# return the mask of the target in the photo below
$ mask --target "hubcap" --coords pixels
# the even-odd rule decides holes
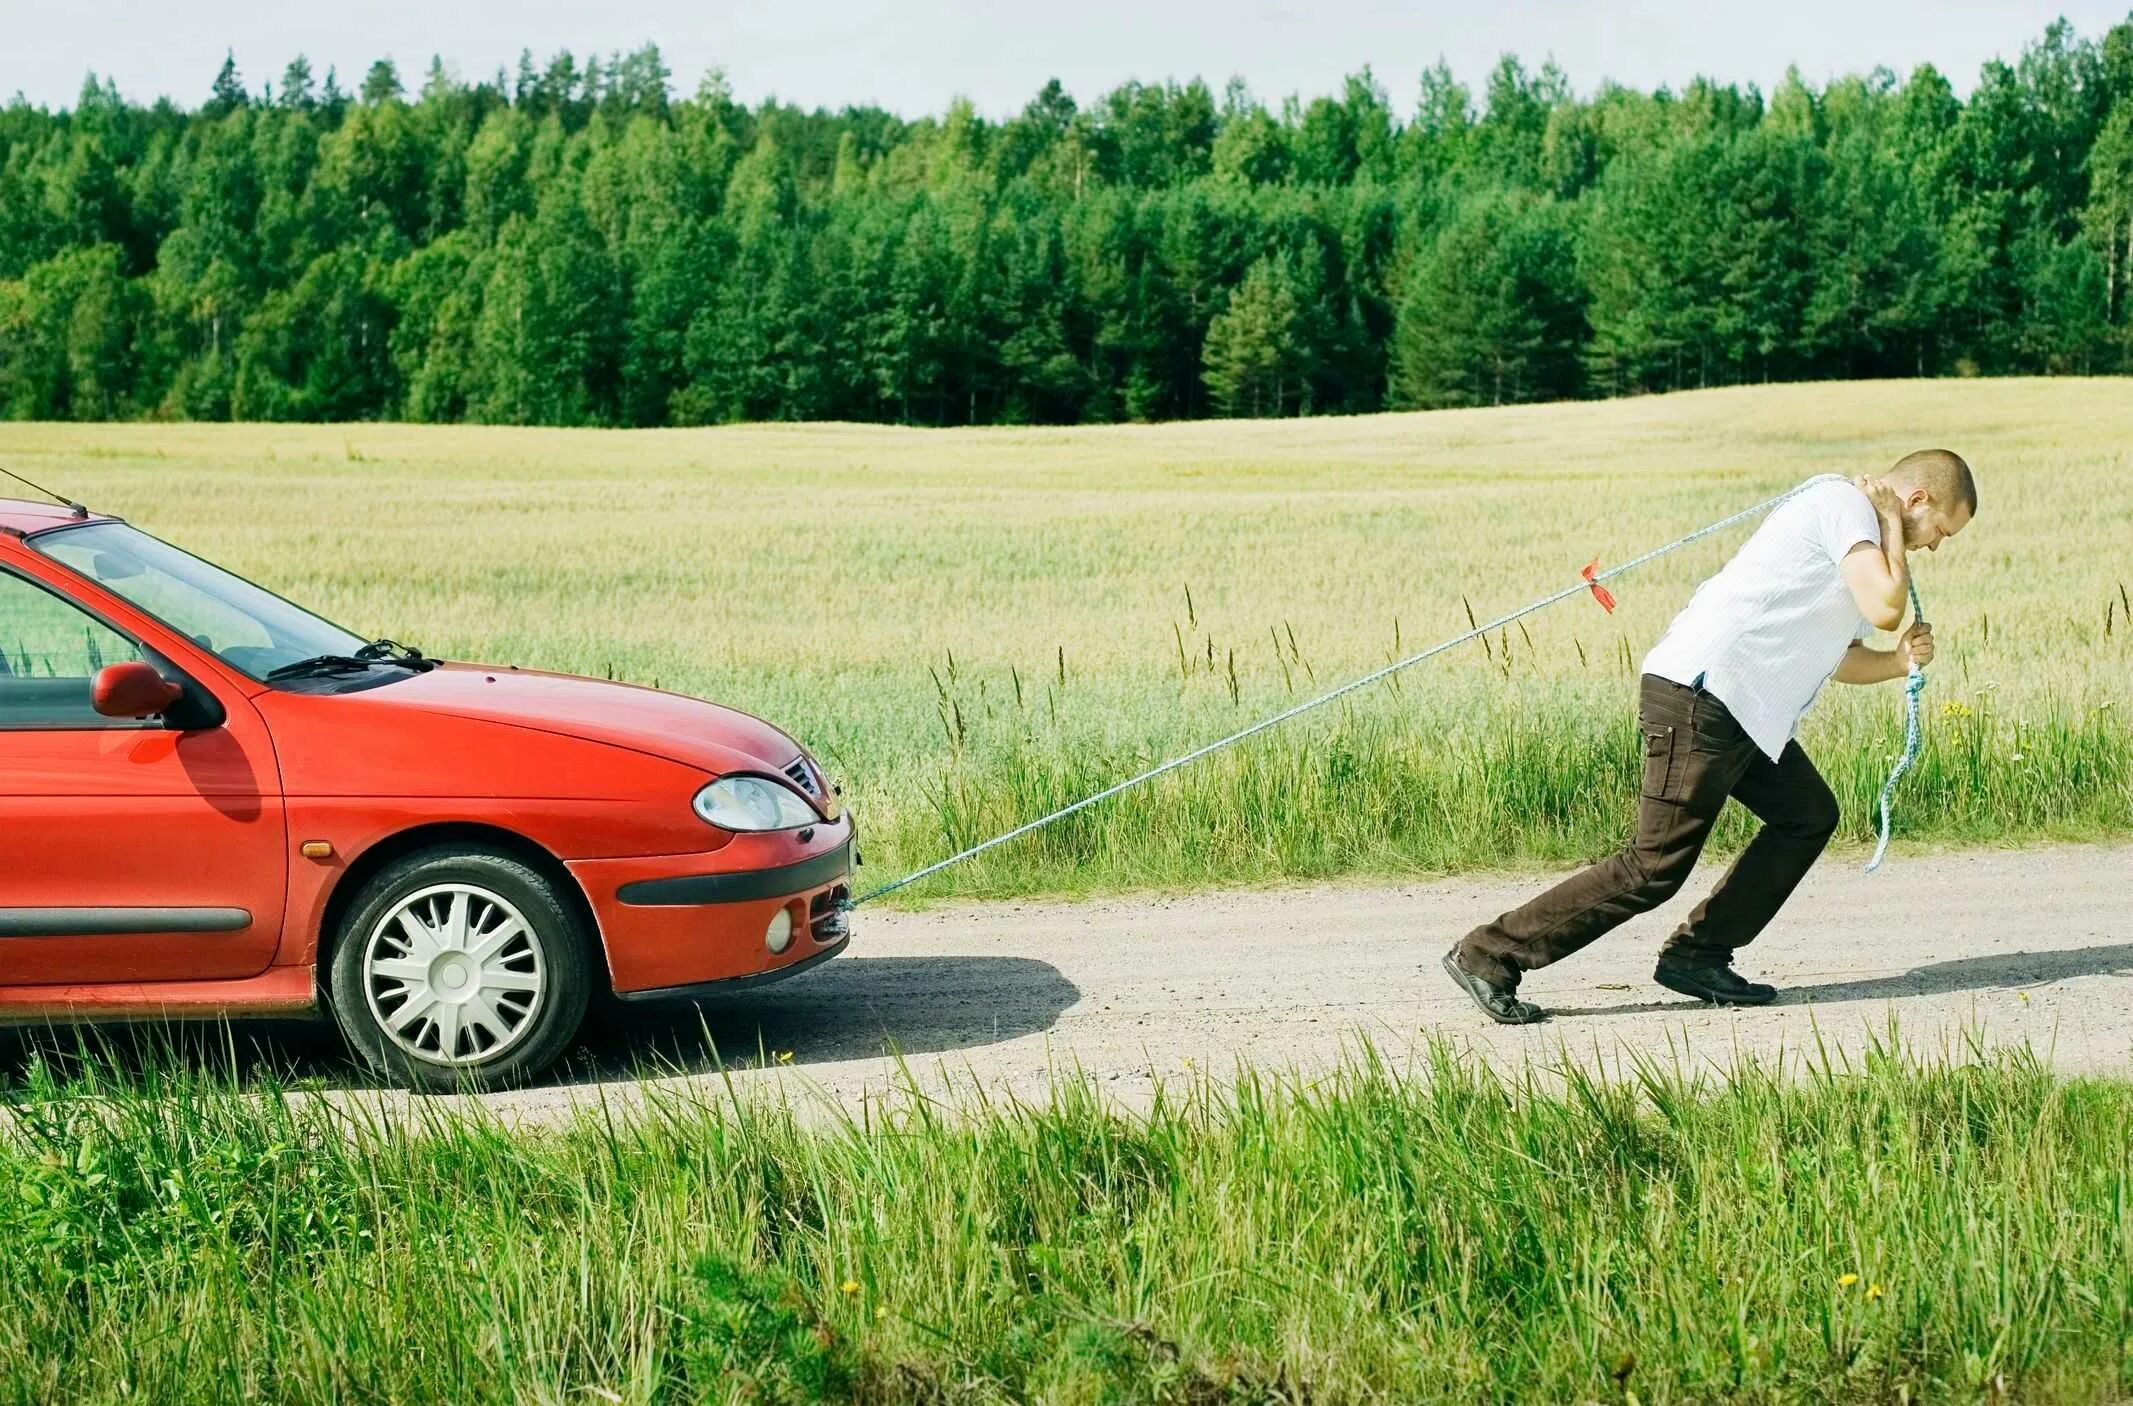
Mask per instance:
[[[496,893],[474,885],[452,883],[425,888],[401,900],[372,928],[363,953],[364,991],[372,1015],[390,1039],[404,1051],[432,1063],[467,1066],[489,1062],[510,1048],[529,1030],[545,996],[545,965],[531,926],[513,905]]]

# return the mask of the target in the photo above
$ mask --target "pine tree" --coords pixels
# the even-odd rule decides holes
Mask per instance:
[[[210,101],[203,107],[203,114],[211,118],[219,118],[248,105],[249,99],[240,79],[232,51],[226,51],[225,59],[213,83]]]
[[[404,97],[404,90],[393,61],[388,58],[380,58],[371,65],[360,88],[360,101],[368,107]]]
[[[1286,256],[1266,256],[1256,261],[1209,327],[1202,354],[1204,380],[1218,410],[1224,415],[1261,416],[1282,414],[1297,403],[1308,362],[1297,340],[1303,313],[1296,298],[1294,273]]]
[[[310,111],[316,106],[317,100],[311,68],[306,57],[300,54],[290,61],[284,70],[279,103],[284,108],[301,111]]]
[[[1406,293],[1394,333],[1392,400],[1411,408],[1510,404],[1571,397],[1581,392],[1579,352],[1585,341],[1584,317],[1567,219],[1561,206],[1545,199],[1499,189],[1470,199],[1406,276]]]
[[[2102,257],[2105,271],[2107,316],[2114,322],[2124,320],[2130,302],[2125,289],[2133,277],[2133,91],[2120,98],[2089,154],[2090,195],[2084,218],[2089,235]]]

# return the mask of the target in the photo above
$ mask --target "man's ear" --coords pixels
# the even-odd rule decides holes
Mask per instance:
[[[1930,501],[1931,494],[1923,487],[1914,489],[1904,498],[1905,506],[1914,508],[1921,507]]]

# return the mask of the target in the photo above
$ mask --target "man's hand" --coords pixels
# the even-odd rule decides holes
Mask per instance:
[[[1907,668],[1923,668],[1933,659],[1935,650],[1932,631],[1929,624],[1921,621],[1912,624],[1899,638],[1897,651]]]
[[[1872,475],[1861,475],[1854,480],[1856,486],[1865,494],[1883,526],[1885,550],[1900,550],[1904,545],[1904,527],[1901,498],[1884,480]],[[1893,541],[1888,540],[1891,525],[1895,530]]]

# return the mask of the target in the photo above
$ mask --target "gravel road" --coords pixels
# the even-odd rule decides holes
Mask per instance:
[[[1650,981],[1657,944],[1719,872],[1707,864],[1678,899],[1527,981],[1522,992],[1554,1013],[1549,1023],[1513,1030],[1488,1024],[1437,967],[1442,951],[1471,924],[1525,898],[1550,875],[1487,876],[1401,884],[1345,884],[1081,902],[959,905],[914,914],[861,910],[850,952],[792,981],[663,1018],[627,1012],[628,1026],[598,1035],[575,1080],[486,1099],[507,1120],[544,1124],[597,1099],[627,1105],[651,1093],[724,1097],[719,1065],[739,1092],[773,1092],[852,1112],[905,1077],[931,1089],[952,1081],[1039,1098],[1055,1068],[1087,1071],[1128,1107],[1145,1100],[1155,1080],[1250,1062],[1302,1070],[1325,1067],[1362,1035],[1399,1060],[1439,1035],[1501,1063],[1615,1060],[1639,1051],[1719,1067],[1736,1057],[1825,1047],[1854,1055],[1896,1021],[1906,1041],[1935,1053],[1978,1035],[1991,1044],[2028,1042],[2064,1071],[2133,1073],[2133,845],[1897,856],[1877,876],[1862,876],[1857,855],[1827,857],[1738,965],[1784,990],[1777,1005],[1757,1010],[1712,1009],[1676,996]]]

